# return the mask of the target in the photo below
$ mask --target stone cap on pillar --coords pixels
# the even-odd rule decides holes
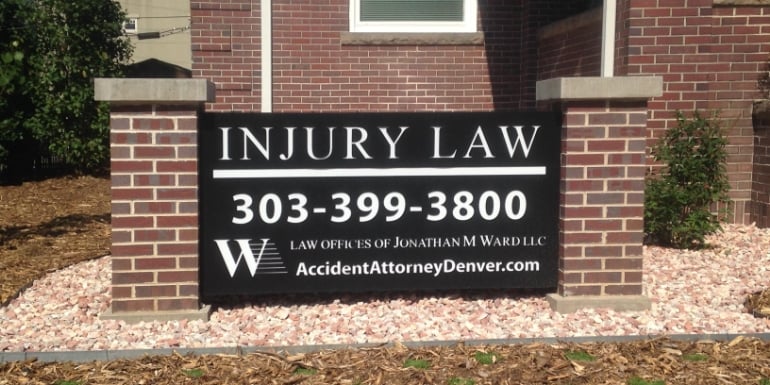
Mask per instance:
[[[157,103],[172,104],[196,104],[215,101],[215,85],[206,79],[182,79],[136,78],[97,78],[94,80],[95,100],[106,101],[112,104],[153,104]]]
[[[575,77],[553,78],[536,82],[536,101],[560,100],[638,100],[661,96],[663,92],[663,78],[658,76],[627,76],[623,77]]]

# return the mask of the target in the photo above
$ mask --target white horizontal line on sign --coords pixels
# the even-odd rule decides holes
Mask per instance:
[[[234,179],[289,178],[322,178],[345,177],[419,177],[442,176],[523,176],[546,175],[546,166],[532,166],[530,167],[460,167],[438,168],[347,168],[321,169],[219,169],[213,170],[213,179]]]

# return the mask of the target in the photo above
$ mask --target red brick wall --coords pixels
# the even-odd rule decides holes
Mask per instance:
[[[538,80],[542,80],[560,77],[600,76],[602,33],[602,8],[594,9],[555,23],[540,29],[538,39]]]
[[[348,0],[322,0],[309,2],[273,1],[273,56],[274,112],[327,111],[497,110],[533,108],[537,60],[536,34],[539,27],[576,12],[571,8],[583,5],[574,3],[489,0],[479,2],[479,30],[483,36],[482,44],[405,44],[395,45],[373,44],[343,44],[341,35],[348,31]],[[217,86],[217,101],[206,106],[208,110],[260,111],[260,26],[259,3],[248,0],[203,1],[191,0],[193,77],[211,79]]]
[[[216,84],[217,103],[207,105],[210,110],[223,110],[260,111],[259,89],[260,85],[259,68],[260,47],[258,2],[243,0],[198,1],[191,1],[192,28],[191,33],[194,77],[211,79]]]
[[[293,2],[274,2],[274,111],[403,111],[426,110],[493,110],[492,87],[486,52],[483,45],[341,45],[340,34],[348,30],[348,0],[312,2],[312,6],[303,6]]]
[[[696,109],[719,112],[730,143],[728,170],[732,188],[731,196],[736,203],[733,216],[734,222],[747,223],[751,220],[747,207],[752,191],[751,173],[754,140],[751,113],[752,101],[760,96],[757,83],[760,74],[765,68],[770,50],[770,7],[750,6],[712,6],[712,0],[621,0],[619,8],[627,11],[628,19],[622,21],[628,28],[628,45],[621,48],[629,55],[620,66],[624,75],[661,75],[664,79],[664,95],[650,102],[651,115],[648,124],[648,141],[651,146],[660,132],[674,124],[673,115],[676,110],[689,111]]]
[[[687,112],[697,109],[707,112],[718,112],[730,142],[728,171],[731,182],[731,196],[735,203],[732,220],[739,223],[757,221],[757,212],[751,213],[751,201],[768,190],[756,190],[763,185],[752,182],[752,169],[755,173],[758,166],[752,163],[752,156],[756,157],[754,131],[751,115],[752,101],[763,96],[758,88],[758,80],[765,69],[770,51],[770,7],[713,5],[711,0],[619,0],[618,5],[618,17],[616,40],[616,75],[658,75],[664,78],[664,95],[651,101],[649,105],[651,112],[648,124],[648,145],[653,146],[663,130],[676,123],[672,116],[677,109]],[[584,76],[598,74],[600,64],[590,56],[590,52],[599,53],[601,26],[599,18],[592,26],[572,20],[560,22],[541,30],[538,78],[543,79],[558,76]],[[553,35],[552,30],[561,28],[563,33]],[[595,31],[593,40],[586,32]]]
[[[151,106],[139,107],[124,107],[113,105],[111,111],[112,237],[112,311],[116,313],[138,311],[198,310],[198,273],[197,122],[196,107]]]

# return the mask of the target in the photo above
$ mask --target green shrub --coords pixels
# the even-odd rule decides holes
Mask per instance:
[[[120,76],[132,52],[131,41],[124,36],[122,25],[127,16],[118,2],[99,0],[0,0],[0,19],[2,23],[0,38],[0,162],[11,171],[18,164],[26,165],[28,144],[34,145],[67,165],[84,172],[95,171],[109,163],[109,105],[94,99],[94,78]]]
[[[716,116],[711,119],[703,118],[697,110],[689,120],[681,112],[677,112],[677,126],[669,129],[652,150],[652,157],[663,166],[659,174],[648,178],[645,190],[644,226],[648,240],[666,246],[681,248],[698,248],[704,246],[705,236],[721,229],[720,223],[727,214],[729,184],[726,169],[726,140],[718,123]]]

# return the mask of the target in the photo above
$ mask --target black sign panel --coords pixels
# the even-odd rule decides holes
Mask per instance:
[[[201,117],[199,144],[200,182],[200,273],[202,298],[222,295],[308,292],[486,288],[549,288],[557,286],[560,117],[551,113],[441,113],[349,113],[273,114],[209,113]]]

